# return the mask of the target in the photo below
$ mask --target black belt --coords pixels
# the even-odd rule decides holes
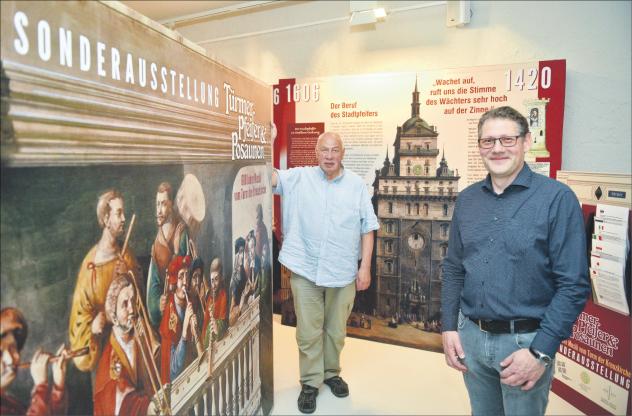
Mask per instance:
[[[492,320],[483,320],[467,317],[473,322],[483,331],[497,334],[514,333],[524,333],[533,332],[540,328],[540,320],[534,319],[523,319],[510,321]]]

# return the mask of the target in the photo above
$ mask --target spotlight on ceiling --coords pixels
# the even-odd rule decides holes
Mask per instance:
[[[350,10],[351,14],[349,22],[351,26],[356,26],[369,24],[373,24],[379,21],[383,21],[386,17],[386,10],[377,6],[377,1],[353,1],[353,0],[349,2],[350,4]]]

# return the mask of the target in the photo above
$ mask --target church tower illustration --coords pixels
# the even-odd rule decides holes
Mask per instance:
[[[397,128],[392,162],[388,152],[382,168],[375,171],[373,202],[380,224],[377,236],[375,254],[375,306],[378,317],[394,317],[401,322],[440,320],[441,263],[447,252],[449,229],[458,191],[459,172],[449,169],[445,153],[437,147],[439,133],[435,127],[420,117],[419,93],[416,80],[412,98],[410,118]],[[437,166],[440,153],[441,158]]]

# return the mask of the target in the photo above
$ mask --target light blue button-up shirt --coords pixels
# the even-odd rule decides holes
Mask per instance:
[[[292,271],[312,281],[318,286],[331,287],[343,287],[354,281],[357,275],[361,246],[361,235],[378,229],[379,225],[371,203],[367,188],[362,179],[351,171],[343,169],[338,177],[330,181],[319,166],[313,167],[302,167],[278,171],[278,183],[273,192],[282,196],[282,223],[284,236],[279,261]]]

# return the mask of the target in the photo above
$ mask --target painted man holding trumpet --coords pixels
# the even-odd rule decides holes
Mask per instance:
[[[65,414],[67,407],[67,396],[65,392],[65,377],[69,352],[61,345],[54,356],[39,349],[35,352],[31,363],[20,363],[20,354],[25,343],[28,330],[27,324],[23,315],[17,308],[7,307],[0,310],[0,333],[1,337],[0,350],[1,355],[0,374],[0,414],[36,414],[40,415],[53,414]],[[29,368],[34,384],[28,408],[8,393],[7,389],[16,378],[18,370],[22,368]],[[51,363],[53,383],[51,387],[48,379],[48,370],[46,366]]]
[[[137,294],[130,275],[119,275],[111,284],[107,293],[105,308],[106,318],[112,329],[99,360],[95,377],[94,396],[94,415],[132,415],[152,414],[156,413],[155,404],[151,399],[158,387],[158,380],[151,380],[150,367],[143,361],[148,359],[141,346],[136,340],[136,333],[138,314]]]
[[[163,290],[165,284],[167,267],[173,258],[178,255],[182,256],[190,254],[189,245],[189,231],[185,222],[178,214],[174,206],[172,185],[167,182],[163,182],[157,187],[156,198],[156,221],[158,228],[157,234],[151,249],[151,257],[147,280],[148,278],[146,301],[150,322],[155,328],[159,327],[166,302],[166,296]]]
[[[161,380],[163,384],[168,383],[175,379],[196,356],[202,354],[202,347],[199,333],[200,323],[198,323],[197,315],[187,293],[189,284],[189,269],[191,262],[191,256],[177,256],[170,262],[167,272],[168,285],[175,288],[167,294],[167,302],[160,325],[161,347]]]
[[[86,372],[94,370],[104,343],[109,338],[110,326],[107,321],[104,306],[108,289],[114,278],[122,274],[127,274],[130,270],[135,277],[137,287],[141,287],[140,274],[140,269],[133,253],[130,248],[121,249],[118,239],[123,236],[125,229],[124,199],[119,191],[112,189],[105,192],[99,197],[96,210],[98,222],[102,230],[101,238],[85,257],[80,267],[73,297],[69,321],[69,336],[71,348],[75,350],[89,346],[89,354],[74,358],[74,363],[79,370]]]

